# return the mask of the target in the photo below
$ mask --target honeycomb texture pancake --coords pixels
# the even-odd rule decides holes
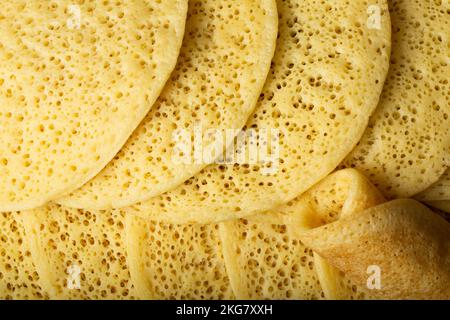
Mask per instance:
[[[396,200],[366,210],[343,217],[334,222],[304,233],[301,238],[304,243],[315,251],[329,263],[340,270],[360,288],[370,291],[370,295],[375,298],[390,299],[450,299],[450,224],[442,218],[415,200]],[[375,266],[379,267],[381,278],[381,286],[379,290],[367,290],[368,275],[367,271],[370,266]]]
[[[359,169],[388,197],[407,198],[419,193],[438,180],[450,163],[450,107],[448,75],[450,74],[449,45],[449,35],[450,23],[449,17],[450,3],[446,1],[422,0],[389,0],[392,25],[392,49],[391,66],[379,106],[370,121],[369,127],[359,145],[344,162],[345,166]]]
[[[69,196],[57,201],[67,206],[88,209],[97,209],[120,208],[150,199],[178,186],[209,164],[202,161],[184,160],[180,156],[174,139],[179,129],[186,130],[190,138],[197,128],[203,133],[205,145],[212,144],[214,140],[207,138],[207,130],[242,129],[255,107],[268,73],[275,48],[278,26],[276,0],[226,0],[220,1],[210,0],[190,1],[184,42],[176,68],[155,106],[113,161],[95,178]],[[189,155],[193,155],[194,151],[189,150]]]
[[[313,252],[302,244],[299,240],[292,237],[289,229],[293,226],[256,221],[250,219],[235,220],[221,223],[220,228],[221,236],[224,248],[224,255],[230,280],[237,299],[252,300],[272,299],[270,300],[303,299],[314,300],[322,298],[322,290],[315,270]]]
[[[14,211],[32,209],[40,206],[80,187],[100,172],[122,147],[156,100],[175,66],[184,33],[188,0],[148,1],[52,1],[40,0],[32,1],[18,0],[3,2],[0,24],[0,170],[0,211]]]
[[[49,297],[45,287],[45,278],[37,273],[31,252],[31,247],[29,240],[25,234],[25,230],[21,220],[21,215],[17,213],[0,213],[0,299],[5,300],[33,300],[48,299]]]
[[[279,21],[279,37],[271,71],[256,109],[246,126],[247,129],[261,130],[280,129],[280,160],[272,163],[221,165],[210,166],[172,191],[130,208],[128,212],[147,218],[177,223],[182,221],[196,222],[212,218],[218,221],[249,216],[278,206],[291,200],[331,173],[354,148],[365,130],[370,116],[378,103],[382,88],[388,69],[390,46],[390,19],[385,1],[370,2],[379,4],[381,13],[381,30],[367,27],[369,1],[303,1],[278,1]],[[267,170],[275,169],[268,175]]]
[[[35,244],[33,255],[37,261],[36,268],[38,272],[48,275],[51,288],[50,299],[99,299],[103,300],[118,299],[135,299],[134,287],[131,281],[127,259],[125,229],[125,216],[106,211],[90,212],[65,208],[58,205],[48,205],[48,206],[23,213],[23,218],[27,235]]]
[[[130,259],[130,269],[139,297],[143,299],[165,299],[176,300],[234,299],[234,295],[231,287],[222,253],[222,244],[218,230],[218,225],[177,225],[146,221],[134,216],[127,216],[127,225],[128,249]]]
[[[441,201],[450,200],[450,169],[446,169],[448,170],[443,174],[441,178],[427,189],[414,197],[421,201]]]

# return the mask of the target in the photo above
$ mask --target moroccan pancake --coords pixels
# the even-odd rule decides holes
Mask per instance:
[[[267,151],[270,156],[275,155],[274,161],[252,161],[253,154],[249,155],[247,161],[209,166],[200,173],[172,191],[130,208],[128,212],[136,214],[148,219],[161,220],[175,223],[188,222],[220,221],[247,216],[270,209],[291,200],[308,189],[333,171],[355,146],[363,134],[371,114],[377,105],[388,68],[390,45],[390,21],[386,1],[372,1],[379,8],[380,18],[379,30],[367,23],[370,18],[367,1],[292,1],[278,1],[279,20],[279,36],[270,74],[256,109],[246,126],[246,131],[253,132],[253,136],[263,136],[265,130],[276,132],[269,138],[259,140],[259,152]],[[251,141],[238,150],[242,153],[252,149]]]
[[[48,299],[49,295],[45,288],[46,278],[38,274],[31,252],[30,238],[25,234],[25,230],[21,220],[21,214],[15,213],[0,213],[0,299],[5,300],[33,300]]]
[[[180,143],[187,146],[198,130],[203,139],[205,146],[223,142],[218,138],[208,136],[208,132],[216,130],[225,136],[225,130],[234,131],[242,129],[255,107],[268,73],[275,48],[278,27],[277,10],[275,0],[243,0],[201,1],[190,1],[184,42],[176,68],[156,105],[114,160],[95,178],[84,186],[67,197],[58,200],[58,203],[77,208],[94,209],[120,208],[140,202],[161,194],[176,187],[211,163],[202,158],[194,158],[194,143],[185,150],[178,150]],[[177,134],[181,134],[180,130],[188,135],[176,141]],[[236,133],[227,138],[232,141]]]
[[[100,172],[117,153],[155,102],[175,66],[184,33],[188,0],[114,2],[108,1],[52,1],[40,0],[32,1],[18,0],[3,2],[0,23],[0,190],[0,211],[11,211],[31,209],[42,205],[80,187]]]
[[[53,204],[45,207],[22,213],[22,218],[24,222],[26,235],[34,244],[32,254],[36,262],[36,271],[40,274],[45,274],[48,284],[49,295],[51,299],[100,299],[104,300],[117,299],[135,299],[134,286],[131,281],[128,265],[126,247],[125,216],[107,211],[90,212],[66,208]]]
[[[450,5],[449,1],[420,0],[389,0],[393,30],[391,66],[379,106],[370,121],[368,129],[358,146],[344,162],[344,166],[360,169],[387,196],[393,198],[411,197],[427,188],[437,181],[450,164],[450,106],[448,76],[450,74],[449,51],[449,34],[450,24],[449,16]]]
[[[222,252],[222,246],[218,225],[176,225],[147,221],[137,217],[129,215],[127,219],[127,240],[128,244],[127,251],[129,256],[131,276],[138,292],[138,297],[142,299],[181,299],[185,300],[234,299],[235,295],[232,290]]]
[[[252,222],[251,218],[220,223],[220,232],[224,250],[224,255],[231,284],[236,295],[236,298],[246,300],[250,299],[255,300],[269,299],[273,300],[302,299],[315,300],[323,298],[323,292],[315,269],[313,252],[292,235],[292,230],[298,225],[286,225],[281,222],[273,224],[262,217]]]
[[[384,199],[380,192],[358,171],[349,169],[336,172],[325,179],[300,198],[304,199],[308,198],[314,211],[314,219],[319,219],[319,225],[327,224],[337,220],[341,217],[355,213],[379,204],[383,203]],[[317,253],[314,253],[314,261],[318,277],[320,281],[326,299],[341,300],[370,299],[370,295],[359,288],[340,271],[331,265]]]
[[[2,213],[1,228],[4,247],[0,262],[1,292],[5,298],[102,299],[316,299],[428,298],[449,299],[450,224],[414,200],[399,200],[378,206],[384,200],[379,191],[357,170],[347,169],[332,174],[296,199],[274,210],[243,219],[204,225],[177,225],[160,222],[147,221],[133,215],[125,216],[114,211],[89,212],[53,205],[15,215]],[[367,266],[380,266],[383,287],[379,291],[367,290]]]
[[[268,213],[271,222],[276,217],[281,217],[292,226],[298,221],[296,231],[293,237],[300,240],[306,247],[314,249],[314,264],[325,298],[330,299],[449,299],[450,263],[450,224],[419,203],[412,200],[399,200],[383,204],[384,200],[381,194],[365,177],[355,170],[342,170],[331,175],[294,201]],[[369,276],[375,266],[381,270],[381,288],[369,289],[368,284]],[[264,215],[260,214],[258,219],[264,219]]]
[[[450,224],[423,205],[413,200],[396,200],[359,212],[355,212],[334,222],[302,234],[301,239],[306,245],[310,247],[329,263],[340,270],[362,290],[369,292],[372,297],[386,299],[450,299]],[[370,268],[378,269],[381,285],[377,288],[370,288],[368,284]]]

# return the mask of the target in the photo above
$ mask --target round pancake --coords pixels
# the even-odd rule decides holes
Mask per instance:
[[[450,5],[449,1],[417,0],[406,1],[400,0],[389,0],[393,30],[391,66],[379,106],[370,121],[368,129],[358,146],[344,162],[344,166],[359,169],[389,198],[407,198],[417,194],[436,182],[450,164],[450,106],[448,77],[450,73],[449,46],[449,15]]]
[[[12,211],[29,209],[40,206],[78,188],[98,174],[117,153],[155,102],[175,66],[184,33],[187,9],[187,0],[113,2],[107,1],[83,1],[75,6],[74,1],[18,0],[3,3],[0,24],[0,188],[0,211]]]
[[[200,1],[190,1],[186,30],[186,35],[177,66],[156,105],[114,160],[96,177],[80,189],[57,201],[67,206],[88,209],[120,208],[150,199],[176,187],[209,164],[191,159],[184,161],[177,158],[178,146],[174,141],[174,136],[180,129],[191,135],[198,128],[206,138],[208,130],[241,130],[254,109],[268,73],[275,48],[278,26],[276,0],[252,0]],[[191,147],[185,152],[191,155]]]
[[[385,0],[376,2],[380,17],[379,30],[367,22],[371,20],[370,6],[367,1],[335,1],[331,2],[290,0],[278,2],[279,21],[279,37],[271,71],[257,107],[246,126],[247,131],[252,130],[261,135],[266,130],[278,130],[279,143],[271,144],[274,148],[279,147],[279,158],[271,162],[252,162],[209,166],[200,173],[172,191],[127,209],[126,211],[146,218],[176,222],[196,222],[211,219],[217,221],[246,216],[273,208],[295,198],[333,171],[356,145],[366,128],[370,116],[378,103],[382,88],[388,69],[390,46],[390,21]]]

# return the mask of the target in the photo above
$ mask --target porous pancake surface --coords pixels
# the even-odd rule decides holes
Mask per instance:
[[[29,300],[48,299],[49,296],[42,284],[44,280],[38,273],[35,266],[31,252],[31,247],[21,219],[22,214],[14,213],[0,213],[0,299],[5,300],[15,299],[22,300]]]
[[[219,226],[215,224],[203,225],[179,225],[146,221],[138,217],[129,215],[127,219],[127,239],[128,244],[127,251],[130,258],[130,268],[133,281],[136,285],[139,298],[148,299],[193,299],[197,300],[214,299],[230,300],[235,298],[229,279],[228,273],[222,252],[222,243],[219,233]]]
[[[83,211],[75,209],[65,208],[54,204],[22,213],[26,236],[34,245],[31,252],[35,262],[37,272],[46,276],[50,299],[90,299],[99,300],[122,299],[132,299],[136,298],[134,286],[131,281],[126,248],[125,219],[123,215],[109,211]]]
[[[185,38],[176,68],[162,94],[153,109],[114,160],[95,178],[78,190],[57,202],[68,206],[89,209],[104,209],[125,207],[161,194],[176,187],[210,164],[202,159],[194,159],[193,145],[182,152],[192,159],[180,157],[179,145],[176,140],[176,136],[182,129],[188,136],[188,141],[197,129],[203,137],[204,145],[212,144],[215,138],[208,138],[208,132],[215,130],[225,135],[227,130],[241,130],[255,107],[268,73],[275,48],[278,26],[276,0],[230,0],[218,1],[214,0],[190,1]],[[180,139],[181,144],[188,144]]]
[[[0,188],[0,211],[11,211],[31,209],[55,199],[80,187],[104,168],[120,149],[156,100],[175,66],[184,33],[188,0],[148,1],[53,1],[39,0],[33,1],[17,0],[2,3],[0,26]]]
[[[438,180],[450,163],[450,114],[449,81],[450,67],[449,54],[450,5],[449,1],[420,0],[389,0],[393,28],[391,66],[379,106],[370,121],[369,126],[358,146],[344,162],[344,166],[356,168],[366,174],[386,196],[393,198],[410,197],[422,191]]]
[[[374,3],[367,1],[278,1],[279,21],[279,37],[271,71],[256,110],[245,127],[260,133],[264,130],[279,130],[279,158],[272,162],[241,163],[210,166],[174,190],[132,207],[127,211],[147,218],[176,222],[195,222],[209,220],[218,221],[242,217],[270,209],[291,200],[308,189],[335,169],[354,147],[362,136],[370,116],[377,105],[388,69],[390,46],[390,21],[386,1],[375,2],[379,10],[380,28],[371,28],[369,9]]]

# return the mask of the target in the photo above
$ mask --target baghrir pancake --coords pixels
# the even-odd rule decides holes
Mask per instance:
[[[39,0],[33,1],[18,0],[3,2],[0,23],[0,171],[0,211],[26,210],[38,207],[80,187],[100,172],[121,148],[156,100],[175,66],[184,33],[188,0],[146,1],[83,1],[76,4],[68,0],[54,1]]]

